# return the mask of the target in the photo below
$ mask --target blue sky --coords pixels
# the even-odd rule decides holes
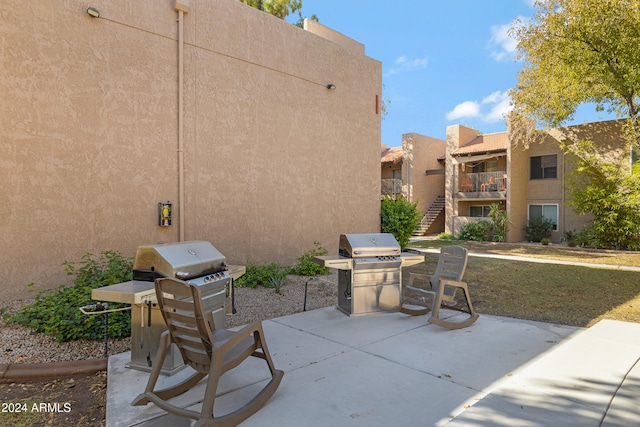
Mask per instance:
[[[515,61],[515,41],[508,37],[507,30],[516,18],[534,17],[533,0],[448,0],[444,1],[404,0],[389,1],[373,0],[303,0],[303,16],[317,15],[321,23],[365,45],[366,55],[382,62],[384,91],[383,97],[390,100],[387,117],[382,121],[382,142],[392,147],[401,145],[402,134],[412,132],[443,139],[448,125],[461,124],[488,133],[506,131],[504,116],[509,107],[508,91],[516,82],[516,76],[523,63]],[[573,123],[609,119],[591,108],[580,108]]]

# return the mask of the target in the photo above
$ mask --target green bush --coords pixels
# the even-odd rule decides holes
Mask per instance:
[[[286,283],[287,275],[287,270],[285,269],[281,269],[281,270],[278,274],[274,276],[269,279],[269,287],[275,288],[275,292],[279,294],[281,293],[282,289]]]
[[[456,237],[453,235],[452,234],[443,232],[443,233],[438,234],[436,237],[437,240],[456,240]]]
[[[381,203],[381,232],[393,234],[403,250],[406,247],[410,238],[418,227],[421,219],[421,215],[417,208],[417,201],[412,203],[407,201],[401,197],[395,200],[390,197],[384,197]]]
[[[281,266],[276,263],[262,264],[258,264],[251,262],[249,262],[246,268],[245,274],[235,281],[235,286],[242,286],[254,288],[261,286],[269,288],[274,286],[270,282],[272,278],[277,277],[286,272]]]
[[[564,232],[564,239],[566,243],[569,247],[573,247],[577,246],[578,242],[578,237],[576,232],[574,231],[569,230]]]
[[[132,280],[132,260],[112,251],[103,251],[97,261],[92,254],[85,254],[79,263],[64,262],[66,274],[76,276],[72,287],[61,286],[55,289],[37,291],[34,303],[22,306],[16,313],[7,313],[4,318],[9,323],[16,323],[53,337],[58,343],[78,339],[102,339],[104,330],[103,315],[85,315],[78,309],[83,306],[95,303],[91,298],[92,289]],[[110,338],[121,338],[129,336],[131,330],[130,311],[109,313],[108,319],[109,323],[108,334]],[[109,303],[109,309],[124,307],[125,304]]]
[[[507,211],[500,209],[499,205],[494,203],[490,207],[489,213],[490,221],[490,225],[489,236],[491,241],[498,242],[505,242],[509,226],[509,221]]]
[[[291,268],[290,273],[295,275],[308,276],[325,275],[329,274],[329,268],[320,265],[314,261],[314,257],[327,255],[328,251],[318,242],[314,241],[314,248],[304,253],[301,257],[297,258],[297,265]]]
[[[459,240],[480,241],[480,242],[489,240],[489,236],[491,225],[488,221],[482,220],[477,220],[466,223],[462,226],[460,232],[459,237],[458,235]]]
[[[524,228],[525,235],[527,241],[532,242],[540,242],[544,238],[550,238],[553,227],[553,221],[540,217],[536,217],[529,220],[528,224]]]

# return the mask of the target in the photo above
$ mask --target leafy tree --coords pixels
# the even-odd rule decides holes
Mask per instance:
[[[616,113],[620,117],[629,117],[628,130],[630,140],[637,145],[640,140],[639,103],[640,85],[640,18],[640,5],[637,0],[536,0],[537,11],[535,17],[530,22],[518,21],[511,29],[511,33],[518,41],[518,58],[526,61],[519,74],[517,84],[510,92],[516,118],[533,119],[548,127],[556,127],[572,119],[579,105],[585,103],[595,103],[598,109]],[[526,121],[521,127],[531,127]]]
[[[279,18],[283,19],[287,17],[290,13],[294,13],[298,11],[302,8],[302,0],[238,0],[241,2],[250,6],[266,12]]]
[[[417,229],[421,219],[421,215],[417,208],[417,201],[412,203],[407,201],[401,197],[394,199],[391,197],[384,197],[381,203],[381,232],[393,234],[403,250],[406,247],[413,232]]]
[[[596,151],[593,144],[589,141],[583,141],[578,144],[566,144],[562,147],[569,152],[577,156],[578,167],[570,176],[572,190],[569,197],[569,202],[578,214],[592,213],[595,219],[590,223],[586,234],[590,237],[589,245],[602,248],[640,249],[640,164],[636,163],[630,175],[625,164],[626,158],[615,161],[607,160]]]
[[[298,11],[298,19],[295,24],[296,26],[300,28],[304,28],[304,21],[305,17],[303,16],[301,11]],[[319,19],[316,14],[312,14],[312,15],[309,19],[316,22],[319,22]]]
[[[557,127],[573,118],[577,108],[584,103],[595,103],[598,110],[606,110],[626,119],[625,128],[629,151],[640,146],[640,48],[640,3],[636,0],[536,0],[537,13],[530,22],[517,22],[510,30],[518,41],[519,59],[525,59],[525,64],[519,73],[517,85],[509,92],[514,106],[508,122],[512,140],[526,146],[539,139],[545,133],[536,131],[536,121],[547,127]],[[577,156],[578,166],[571,183],[570,203],[579,214],[592,213],[595,219],[583,234],[591,237],[593,245],[603,247],[638,248],[639,203],[638,198],[638,174],[629,174],[628,159],[616,161],[606,160],[595,151],[593,144],[586,140],[571,144],[565,142],[562,149]]]

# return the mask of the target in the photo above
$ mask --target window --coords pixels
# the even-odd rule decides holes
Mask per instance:
[[[553,155],[537,156],[532,156],[530,159],[530,179],[546,179],[557,178],[557,155]]]
[[[557,230],[558,216],[558,204],[539,204],[537,205],[529,205],[529,220],[540,217],[544,219],[551,220],[553,223],[553,230]]]
[[[469,207],[469,216],[472,217],[488,217],[489,215],[490,206],[474,205],[470,206]]]

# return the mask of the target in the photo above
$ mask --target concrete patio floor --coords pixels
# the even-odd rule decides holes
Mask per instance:
[[[587,329],[484,315],[471,327],[452,331],[427,323],[427,316],[412,317],[398,313],[349,318],[332,306],[263,322],[268,344],[277,368],[286,371],[280,387],[264,408],[244,422],[242,426],[621,426],[638,425],[640,388],[640,324],[604,320]],[[109,357],[107,400],[107,427],[138,426],[190,426],[190,421],[169,415],[150,404],[145,407],[131,407],[130,403],[145,387],[149,374],[124,367],[130,358],[129,352]],[[269,374],[264,361],[250,360],[222,377],[215,409],[216,413],[225,413],[247,402],[266,380]],[[196,407],[204,392],[201,385],[175,399],[180,405]],[[186,369],[170,377],[162,377],[162,381],[173,382],[189,373]],[[448,316],[462,316],[449,311]]]

